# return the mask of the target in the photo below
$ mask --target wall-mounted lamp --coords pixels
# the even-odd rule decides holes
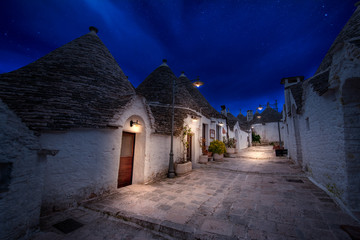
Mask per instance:
[[[260,104],[258,108],[259,111],[260,109],[260,112],[263,108],[261,104]]]
[[[136,121],[130,120],[130,127],[136,126],[140,126],[140,124],[137,119]]]
[[[194,116],[191,116],[192,122],[197,122],[198,120],[198,118]]]
[[[261,116],[257,116],[257,119],[261,119]]]
[[[223,127],[224,124],[221,122],[219,122],[218,125],[222,127]]]

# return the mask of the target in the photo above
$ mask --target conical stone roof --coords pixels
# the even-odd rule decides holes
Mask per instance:
[[[197,105],[192,108],[195,109],[196,107],[197,111],[198,111],[206,117],[211,118],[223,118],[223,117],[219,112],[215,110],[201,93],[185,75],[183,72],[179,77],[179,82],[183,83],[187,83],[185,84],[184,84],[186,88],[190,94],[192,98],[192,99],[196,104]]]
[[[237,115],[237,119],[238,118],[240,122],[246,122],[247,120],[246,116],[244,116],[241,112]]]
[[[261,116],[260,121],[265,123],[268,122],[275,122],[280,121],[280,120],[282,117],[281,113],[280,113],[274,109],[270,107],[268,107],[260,114]]]
[[[173,82],[175,81],[176,88],[175,93],[175,105],[174,132],[177,136],[181,131],[184,121],[187,115],[198,116],[196,112],[200,110],[198,105],[187,89],[187,82],[181,82],[181,80],[177,78],[170,68],[166,63],[165,59],[162,64],[157,68],[137,87],[136,92],[145,97],[149,105],[155,120],[155,132],[159,134],[171,134],[171,118],[172,96],[172,90]]]
[[[239,123],[239,119],[233,115],[229,112],[227,114],[227,118],[229,126],[231,131],[234,131],[234,126],[235,126],[238,121]],[[239,125],[240,127],[240,122]]]
[[[99,128],[106,127],[114,115],[126,106],[135,95],[135,90],[109,51],[96,34],[95,28],[91,28],[91,32],[80,37],[51,52],[45,56],[30,64],[14,71],[0,75],[0,97],[27,125],[31,130],[60,130],[72,128]]]

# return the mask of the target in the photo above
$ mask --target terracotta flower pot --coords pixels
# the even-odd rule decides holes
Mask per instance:
[[[220,160],[224,159],[223,158],[223,154],[219,154],[215,153],[213,155],[215,161]]]
[[[237,148],[226,148],[226,152],[230,154],[231,154],[235,153],[236,149]]]
[[[208,161],[208,155],[201,155],[199,158],[199,163],[207,163]]]

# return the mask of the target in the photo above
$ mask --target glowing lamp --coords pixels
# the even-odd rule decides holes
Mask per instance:
[[[203,85],[204,85],[204,83],[200,81],[197,81],[193,83],[194,86],[199,87]]]
[[[137,119],[136,121],[131,120],[130,123],[130,127],[134,127],[132,126],[136,127],[141,125],[140,124]]]

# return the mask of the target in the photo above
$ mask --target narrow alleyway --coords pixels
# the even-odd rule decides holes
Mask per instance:
[[[360,226],[350,217],[341,211],[328,195],[309,181],[298,167],[285,157],[276,157],[271,147],[253,147],[240,152],[237,158],[226,158],[220,162],[210,162],[206,164],[197,166],[190,174],[172,179],[165,179],[159,182],[147,185],[132,185],[119,189],[114,193],[105,197],[84,203],[79,208],[42,219],[43,230],[34,239],[140,239],[298,239],[351,239],[348,234],[341,229],[340,225]],[[71,218],[83,224],[80,228],[67,234],[63,234],[52,226],[56,222],[67,219]]]

